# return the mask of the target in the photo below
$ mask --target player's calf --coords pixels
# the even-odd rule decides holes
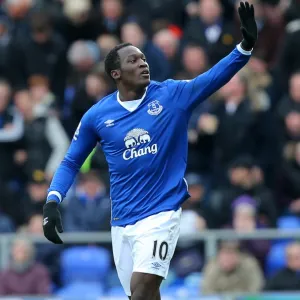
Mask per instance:
[[[160,294],[159,290],[161,283],[163,279],[162,277],[156,275],[143,273],[134,272],[131,279],[131,300],[160,300]]]

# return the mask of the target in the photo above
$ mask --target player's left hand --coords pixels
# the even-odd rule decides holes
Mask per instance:
[[[240,7],[239,5],[238,11],[241,23],[241,29],[243,37],[243,40],[241,45],[244,50],[252,50],[256,42],[258,34],[257,25],[255,19],[254,7],[247,2],[240,2]]]

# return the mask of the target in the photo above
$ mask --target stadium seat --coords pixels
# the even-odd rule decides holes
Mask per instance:
[[[163,297],[168,296],[172,296],[174,300],[175,299],[186,299],[189,297],[199,297],[199,286],[198,288],[194,287],[187,287],[183,285],[178,286],[174,285],[174,286],[166,288],[161,290],[161,294]]]
[[[66,249],[62,252],[61,259],[61,279],[64,284],[68,284],[76,281],[95,282],[103,282],[111,268],[111,256],[109,251],[105,249],[100,247],[81,246],[77,246]]]
[[[122,286],[116,286],[110,289],[109,290],[105,295],[107,297],[124,297],[125,295],[125,294],[124,290]]]
[[[196,292],[196,297],[201,291],[202,275],[202,273],[200,272],[196,272],[187,276],[184,281],[184,286],[190,289],[192,290],[190,291]]]
[[[99,283],[97,283],[75,282],[77,283],[72,283],[68,285],[57,291],[56,295],[62,297],[64,297],[64,299],[68,299],[77,300],[75,299],[82,300],[83,295],[85,298],[89,297],[94,297],[92,298],[104,296],[103,295],[103,290],[104,290],[103,286]]]
[[[268,277],[273,275],[286,265],[286,261],[285,252],[286,244],[276,244],[271,247],[271,248],[267,256],[265,270]]]
[[[299,218],[295,216],[283,216],[285,217],[280,217],[277,222],[277,227],[281,229],[299,229],[300,227],[300,218]]]

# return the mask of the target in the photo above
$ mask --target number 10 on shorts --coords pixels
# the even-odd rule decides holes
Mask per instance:
[[[158,251],[159,257],[161,260],[165,260],[167,256],[168,252],[168,243],[164,241],[159,245],[158,244],[158,240],[154,241],[153,251],[153,255],[152,258],[155,258],[157,254],[157,249]]]

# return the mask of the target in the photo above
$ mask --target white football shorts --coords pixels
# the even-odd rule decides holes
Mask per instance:
[[[171,260],[173,256],[180,233],[180,221],[182,208],[180,208],[176,211],[167,211],[156,214],[139,221],[133,225],[128,225],[125,227],[113,226],[111,231],[112,237],[112,243],[114,260],[120,281],[127,296],[131,296],[130,285],[131,277],[133,272],[138,272],[158,275],[165,279],[167,276]]]

